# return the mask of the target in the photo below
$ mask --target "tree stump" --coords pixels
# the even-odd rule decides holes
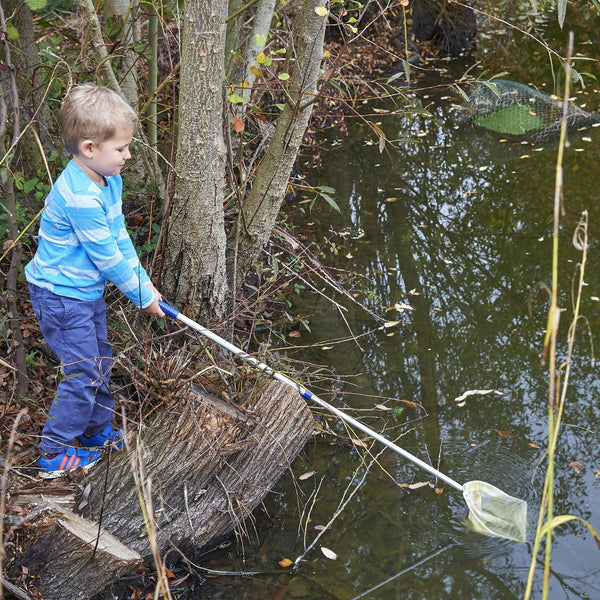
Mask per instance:
[[[131,571],[142,563],[142,558],[138,553],[128,548],[96,524],[75,514],[70,510],[48,501],[47,508],[38,516],[35,542],[19,561],[21,567],[25,567],[28,577],[44,600],[76,600],[89,598],[126,573]]]
[[[233,405],[193,387],[189,387],[172,399],[133,444],[131,449],[111,455],[108,473],[101,466],[91,472],[92,493],[89,499],[92,517],[96,519],[102,506],[102,526],[145,557],[150,556],[150,547],[136,483],[132,474],[132,463],[141,471],[142,487],[149,490],[157,542],[160,550],[183,541],[201,549],[235,530],[242,531],[244,521],[278,480],[307,442],[313,430],[313,417],[304,401],[295,390],[275,381],[268,381],[241,406]]]

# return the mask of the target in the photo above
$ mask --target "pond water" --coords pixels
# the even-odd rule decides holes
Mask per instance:
[[[200,590],[203,598],[343,600],[359,599],[519,599],[524,594],[544,477],[548,402],[548,368],[541,361],[551,278],[553,204],[557,146],[510,144],[474,128],[455,127],[457,96],[446,84],[476,63],[521,81],[552,82],[546,53],[531,41],[512,34],[494,42],[492,29],[472,56],[428,66],[415,85],[415,100],[433,115],[376,113],[391,106],[369,106],[369,116],[393,142],[381,152],[374,131],[358,119],[350,122],[347,137],[333,130],[320,137],[322,167],[309,173],[311,184],[334,188],[340,214],[321,201],[309,212],[310,194],[296,200],[289,220],[307,235],[307,242],[368,310],[325,287],[317,292],[304,290],[289,312],[307,317],[310,329],[288,339],[288,357],[308,363],[314,374],[305,380],[310,388],[461,483],[481,478],[528,502],[528,542],[520,543],[477,535],[463,525],[468,512],[460,493],[438,482],[401,457],[374,444],[366,458],[363,438],[318,411],[320,426],[331,431],[314,437],[292,468],[247,525],[247,538],[204,557],[203,566],[249,574],[207,580]],[[560,230],[559,303],[562,308],[558,361],[566,357],[566,332],[572,318],[572,286],[582,255],[570,242],[583,210],[589,213],[589,244],[581,311],[586,320],[579,323],[561,436],[556,455],[555,513],[584,517],[600,533],[600,382],[594,360],[600,333],[600,131],[600,127],[573,136],[564,158],[564,209]],[[556,530],[552,556],[550,594],[551,599],[600,598],[600,551],[582,523],[570,523]],[[587,56],[598,58],[599,44],[591,34],[600,23],[574,14],[572,20]],[[566,34],[557,29],[554,16],[539,25],[541,33],[561,52]],[[589,109],[600,107],[600,84],[592,82],[578,98]],[[293,561],[309,548],[295,571],[279,567],[284,557]],[[541,597],[542,558],[538,563],[533,598]],[[386,329],[376,317],[399,323]],[[463,396],[474,389],[495,392]],[[584,70],[598,72],[595,62]]]

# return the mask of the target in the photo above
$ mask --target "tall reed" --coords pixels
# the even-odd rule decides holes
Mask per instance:
[[[542,600],[548,599],[549,587],[553,528],[573,520],[579,520],[588,527],[600,548],[600,538],[591,525],[583,519],[574,515],[554,516],[554,457],[557,446],[572,362],[572,356],[577,326],[580,316],[580,309],[588,247],[588,218],[587,211],[583,212],[573,238],[574,246],[583,253],[578,268],[578,283],[574,299],[573,318],[567,334],[567,353],[566,360],[558,366],[556,354],[560,315],[562,311],[558,304],[558,295],[559,233],[562,202],[563,182],[563,161],[566,144],[567,114],[571,74],[571,60],[573,48],[573,34],[571,31],[569,38],[561,129],[555,177],[551,300],[543,351],[543,359],[548,361],[549,384],[548,407],[548,431],[547,468],[538,521],[524,599],[529,600],[531,597],[538,552],[545,538],[544,567]]]

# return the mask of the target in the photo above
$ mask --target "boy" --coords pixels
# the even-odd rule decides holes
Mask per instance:
[[[123,431],[112,429],[114,399],[109,390],[109,380],[112,363],[112,348],[107,338],[106,309],[103,294],[108,279],[137,306],[148,315],[165,316],[158,304],[160,297],[140,263],[125,226],[121,203],[122,181],[120,172],[130,157],[129,146],[137,125],[137,115],[120,95],[107,88],[85,84],[73,88],[64,100],[59,115],[59,122],[65,146],[72,154],[72,158],[53,186],[46,200],[40,223],[37,252],[25,268],[33,308],[44,337],[61,362],[63,374],[42,432],[38,464],[41,478],[53,478],[78,467],[89,468],[101,457],[100,448],[106,444],[117,450],[123,445]],[[78,437],[79,447],[72,445]]]

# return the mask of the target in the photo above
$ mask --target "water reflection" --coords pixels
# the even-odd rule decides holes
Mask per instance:
[[[381,154],[368,129],[357,126],[355,136],[326,158],[320,181],[338,189],[337,202],[346,201],[342,216],[328,215],[327,228],[365,233],[356,239],[342,239],[334,265],[366,275],[368,286],[364,297],[371,310],[382,314],[397,302],[414,307],[398,316],[402,323],[396,335],[374,334],[361,352],[349,345],[350,361],[338,351],[328,359],[340,373],[363,372],[363,392],[410,399],[426,409],[427,417],[403,436],[401,445],[434,463],[441,457],[440,469],[458,480],[483,479],[530,502],[533,531],[543,473],[534,474],[546,439],[547,369],[539,363],[548,298],[537,284],[549,281],[551,254],[551,219],[555,163],[555,153],[510,148],[489,137],[483,140],[475,130],[457,133],[446,125],[445,105],[430,105],[439,122],[395,117],[381,124],[391,140],[397,132],[408,130],[421,141]],[[469,564],[467,578],[451,577],[437,559],[432,582],[394,582],[388,596],[380,587],[376,597],[426,598],[501,598],[520,597],[530,549],[466,533],[462,524],[465,513],[461,500],[448,491],[436,498],[427,487],[402,498],[378,485],[371,499],[381,516],[382,497],[390,493],[404,509],[395,526],[402,529],[406,549],[425,556],[446,537],[459,542],[460,552],[452,550],[453,573]],[[573,512],[598,524],[598,514],[590,509],[598,495],[593,469],[598,460],[598,417],[593,414],[598,390],[596,374],[585,345],[578,352],[570,394],[577,401],[568,407],[569,420],[558,455],[557,512]],[[591,131],[592,142],[575,139],[564,168],[583,193],[566,197],[561,254],[562,306],[570,308],[570,283],[579,256],[568,244],[581,209],[591,210],[592,236],[596,247],[599,212],[586,199],[586,190],[599,184],[593,165],[597,159],[598,131]],[[591,541],[583,528],[575,526],[557,534],[561,542],[555,551],[555,577],[562,594],[570,588],[566,573],[590,582],[578,585],[578,594],[591,594],[598,586],[594,557],[583,556],[574,572],[566,557]],[[584,307],[590,321],[597,324],[598,258],[590,253]],[[311,339],[320,340],[341,335],[345,325],[327,311],[313,320]],[[424,478],[402,459],[392,458],[396,481],[416,481]],[[503,396],[471,397],[462,408],[453,401],[467,390],[498,389]],[[359,334],[373,325],[359,313],[348,320]],[[578,456],[584,456],[589,472],[586,478],[568,466]],[[352,572],[356,586],[372,578],[364,572],[365,558],[359,552],[360,574]],[[371,557],[387,534],[381,531],[382,537],[369,538],[367,554]],[[509,450],[498,450],[497,440],[514,440]],[[371,521],[358,535],[380,530]],[[362,526],[366,518],[351,511],[345,522],[357,517]],[[389,562],[378,556],[377,565],[395,563],[397,553]],[[350,396],[344,399],[354,407],[358,403]],[[368,503],[367,490],[359,496]],[[323,308],[320,299],[311,308]],[[416,416],[404,411],[407,421]],[[585,540],[572,537],[574,530]]]

